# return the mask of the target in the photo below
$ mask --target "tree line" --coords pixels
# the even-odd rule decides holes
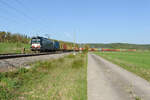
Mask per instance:
[[[106,48],[119,49],[139,49],[150,50],[150,44],[135,44],[121,43],[112,43],[108,44],[96,43],[89,43],[88,45],[92,48]]]
[[[22,35],[18,33],[13,34],[10,32],[0,31],[0,42],[6,42],[10,43],[8,42],[14,43],[18,42],[27,44],[28,42],[29,44],[30,38],[26,35]]]

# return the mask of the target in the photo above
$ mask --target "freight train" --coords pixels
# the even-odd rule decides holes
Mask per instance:
[[[89,48],[89,51],[99,51],[106,52],[104,51],[109,52],[136,52],[138,50],[134,49],[114,49],[110,48],[112,49],[108,48]]]
[[[69,43],[61,41],[61,42],[55,40],[51,40],[46,38],[37,36],[38,37],[33,37],[31,40],[31,51],[37,51],[44,52],[59,51],[73,51],[74,50],[74,46],[73,43]],[[75,50],[78,51],[79,49],[77,44],[75,44]]]
[[[77,51],[81,50],[79,51],[83,51],[86,49],[84,48],[79,48],[78,44],[76,44],[74,45],[73,43],[61,41],[53,40],[47,38],[36,36],[38,37],[33,37],[31,40],[31,51],[47,52],[56,51],[73,51],[73,50]],[[88,48],[89,51],[100,51],[104,52],[104,51],[119,52],[124,52],[128,51],[126,52],[136,51],[136,49],[118,49],[102,48]]]

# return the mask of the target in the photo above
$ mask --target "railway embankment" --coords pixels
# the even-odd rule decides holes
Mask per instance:
[[[1,59],[0,62],[0,72],[4,72],[14,70],[17,68],[26,67],[26,68],[30,68],[31,66],[30,65],[35,62],[40,61],[51,60],[49,59],[53,60],[51,59],[57,59],[66,55],[71,54],[69,53],[64,53],[60,54],[56,54],[44,55],[35,56],[23,57],[19,58],[7,59]]]

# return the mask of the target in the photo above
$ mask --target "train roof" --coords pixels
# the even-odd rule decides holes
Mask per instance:
[[[32,37],[32,39],[39,38],[43,38],[45,37],[35,36],[37,37]]]
[[[57,42],[69,44],[75,44],[71,42],[58,40],[45,38],[40,36],[35,36],[31,38],[34,39],[46,39]],[[76,45],[78,45],[77,42]]]
[[[31,38],[33,39],[45,39],[52,40],[50,39],[38,36],[34,37]]]

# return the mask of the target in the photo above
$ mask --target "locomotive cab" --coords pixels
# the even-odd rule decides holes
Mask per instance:
[[[34,51],[40,51],[41,49],[41,38],[37,37],[33,37],[31,41],[31,50]]]
[[[31,50],[34,51],[38,51],[42,52],[53,51],[55,50],[54,47],[53,41],[43,37],[33,37],[31,41]]]

